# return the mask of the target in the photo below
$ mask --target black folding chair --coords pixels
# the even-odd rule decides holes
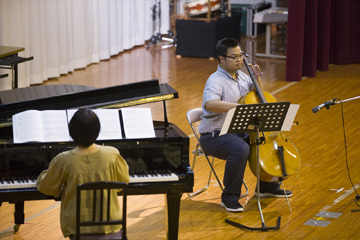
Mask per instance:
[[[102,181],[100,182],[91,182],[83,184],[79,184],[77,187],[76,206],[76,231],[75,240],[80,240],[107,239],[127,239],[126,234],[126,224],[127,184],[123,182],[110,182]],[[88,221],[80,221],[81,211],[81,192],[90,190],[94,191],[93,192],[92,219]],[[104,225],[122,225],[122,230],[116,233],[108,234],[80,234],[80,228],[86,226],[102,226]],[[110,204],[111,194],[117,194],[117,191],[110,191],[113,189],[121,190],[123,198],[122,201],[122,219],[112,220],[110,218],[110,214],[111,208]],[[104,217],[104,197],[107,195],[106,213]],[[105,190],[107,190],[105,196],[104,195]],[[98,220],[96,217],[98,211]]]

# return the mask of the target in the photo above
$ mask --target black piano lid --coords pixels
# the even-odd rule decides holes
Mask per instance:
[[[174,98],[178,98],[178,92],[167,84],[160,84],[157,79],[97,89],[93,87],[78,85],[48,85],[31,87],[0,91],[0,119],[6,119],[11,118],[14,114],[31,109],[43,110],[50,109],[63,109],[84,107],[97,108],[115,108],[165,100]],[[130,103],[139,99],[143,100],[138,103]]]

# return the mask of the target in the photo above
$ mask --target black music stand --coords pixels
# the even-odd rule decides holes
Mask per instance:
[[[267,227],[264,220],[260,203],[260,179],[259,156],[259,145],[261,145],[263,141],[260,137],[260,131],[264,132],[275,131],[281,131],[286,116],[291,102],[277,102],[273,103],[249,104],[239,105],[235,108],[229,111],[221,131],[220,135],[228,133],[253,132],[257,132],[257,137],[256,141],[257,147],[257,201],[263,226],[259,227],[250,227],[225,219],[225,222],[237,227],[246,229],[251,231],[256,230],[262,231],[279,230],[280,226],[281,217],[278,217],[277,226],[273,227]]]

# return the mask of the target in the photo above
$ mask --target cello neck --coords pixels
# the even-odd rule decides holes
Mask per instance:
[[[249,75],[253,83],[256,90],[256,91],[261,103],[267,103],[267,101],[259,84],[255,77],[253,72],[250,68],[246,57],[248,56],[244,55],[247,56],[243,58],[243,60],[247,69],[249,73]]]

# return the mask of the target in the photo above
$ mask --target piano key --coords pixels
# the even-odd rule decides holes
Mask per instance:
[[[130,179],[130,183],[153,182],[165,182],[178,181],[179,177],[174,173],[163,171],[157,171],[157,173],[154,172],[131,174]],[[0,183],[0,189],[10,189],[31,188],[36,188],[36,177],[24,177],[20,178],[13,177],[9,178],[1,178]]]
[[[12,178],[2,178],[0,182],[0,189],[10,189],[27,188],[31,188],[36,187],[36,180],[33,178],[28,178],[28,180],[27,180],[24,178],[10,177]]]
[[[179,177],[174,173],[167,173],[156,171],[153,172],[143,173],[135,173],[130,175],[130,183],[147,182],[159,182],[174,181],[178,181],[179,179]]]

